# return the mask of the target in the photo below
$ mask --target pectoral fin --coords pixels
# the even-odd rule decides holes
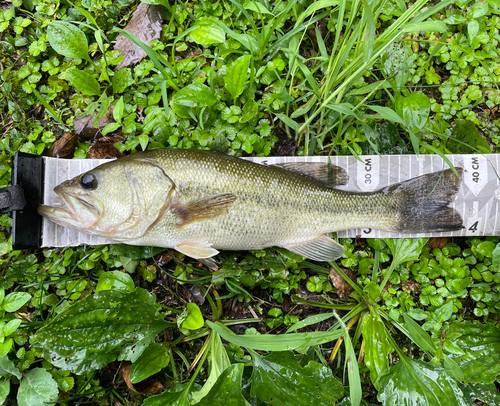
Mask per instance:
[[[345,251],[344,247],[332,239],[324,235],[322,235],[315,239],[303,242],[283,245],[280,246],[297,254],[305,257],[309,259],[322,262],[333,261],[339,258]]]
[[[190,257],[198,260],[210,268],[216,270],[218,268],[215,262],[211,257],[212,257],[219,253],[219,251],[211,247],[211,244],[207,242],[197,242],[185,241],[173,247],[178,251]]]
[[[172,208],[172,210],[178,217],[177,225],[181,227],[191,223],[209,220],[219,216],[227,212],[229,208],[234,202],[237,199],[235,195],[229,193],[225,193],[200,199],[181,205]]]
[[[329,163],[311,162],[288,162],[290,163],[275,164],[275,166],[307,176],[315,180],[325,186],[332,188],[338,186],[347,184],[349,180],[349,177],[346,171],[342,168]]]

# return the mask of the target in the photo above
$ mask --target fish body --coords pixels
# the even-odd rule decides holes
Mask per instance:
[[[356,227],[408,232],[454,230],[462,227],[462,218],[447,205],[453,200],[460,186],[460,176],[456,176],[451,170],[425,175],[369,193],[355,193],[339,190],[334,187],[345,182],[346,175],[340,168],[320,163],[306,163],[266,166],[209,151],[166,149],[137,153],[100,166],[56,187],[55,191],[67,205],[66,209],[40,206],[39,213],[61,225],[128,244],[172,248],[215,267],[211,259],[220,250],[249,250],[278,245],[317,261],[334,260],[342,255],[343,247],[324,234]]]

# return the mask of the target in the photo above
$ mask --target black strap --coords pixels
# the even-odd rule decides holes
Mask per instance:
[[[26,201],[22,187],[19,184],[18,185],[0,188],[0,213],[6,213],[14,211],[21,210],[25,207]]]

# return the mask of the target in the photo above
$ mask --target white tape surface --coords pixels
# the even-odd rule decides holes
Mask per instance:
[[[500,235],[500,224],[498,220],[500,197],[500,168],[497,154],[477,155],[447,155],[453,165],[464,169],[462,185],[455,201],[452,205],[462,216],[465,228],[461,230],[452,232],[408,234],[394,233],[368,229],[358,229],[337,232],[340,238],[360,236],[366,238],[408,238],[446,236],[477,236]],[[288,162],[326,162],[330,159],[331,163],[345,169],[349,176],[349,183],[340,189],[356,192],[368,192],[424,174],[439,171],[448,167],[438,155],[386,155],[384,156],[361,156],[363,163],[352,156],[316,157],[282,157],[244,158],[259,163],[269,165]],[[44,205],[63,207],[62,201],[53,193],[53,188],[62,182],[110,160],[68,160],[44,157],[45,164]],[[42,233],[42,247],[53,247],[76,246],[84,244],[95,245],[114,243],[109,240],[88,235],[64,228],[44,218]]]

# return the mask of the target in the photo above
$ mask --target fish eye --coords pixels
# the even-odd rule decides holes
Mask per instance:
[[[89,190],[93,190],[97,188],[98,184],[97,179],[94,173],[89,172],[80,177],[80,185],[85,189]]]

